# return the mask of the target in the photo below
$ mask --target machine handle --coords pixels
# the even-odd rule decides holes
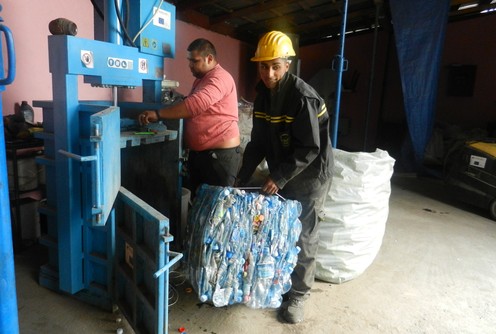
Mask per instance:
[[[7,77],[0,79],[0,85],[6,85],[10,84],[14,81],[16,72],[16,64],[15,51],[12,33],[10,29],[2,24],[0,24],[0,31],[5,35],[5,39],[7,51],[8,61],[8,68]]]
[[[78,161],[85,162],[89,161],[93,161],[97,159],[97,157],[96,155],[90,156],[83,156],[77,155],[73,153],[65,151],[66,150],[59,149],[59,153],[67,157]]]
[[[95,174],[96,180],[95,185],[96,192],[93,194],[95,202],[92,212],[96,217],[96,224],[100,226],[101,215],[102,209],[101,198],[99,195],[101,186],[99,180],[100,175],[99,171],[100,163],[99,165],[100,160],[98,154],[89,156],[82,156],[60,149],[59,148],[58,152],[63,155],[67,157],[81,162],[96,161],[97,164]]]
[[[171,265],[172,266],[180,260],[183,256],[183,254],[181,253],[176,252],[172,251],[168,251],[168,256],[174,256],[165,266],[153,274],[154,278],[157,278],[165,272],[170,269]]]

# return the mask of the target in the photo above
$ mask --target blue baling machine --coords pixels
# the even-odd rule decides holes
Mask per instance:
[[[84,301],[110,310],[117,304],[137,333],[168,333],[168,296],[169,268],[182,258],[182,253],[172,251],[174,226],[179,223],[181,201],[182,121],[168,122],[154,134],[144,136],[132,126],[139,126],[134,120],[140,111],[163,107],[164,57],[175,57],[175,7],[163,1],[149,0],[118,1],[106,0],[104,4],[105,26],[105,41],[91,40],[63,34],[49,36],[49,66],[52,77],[53,101],[34,101],[33,105],[43,109],[43,132],[37,135],[44,140],[45,154],[36,161],[45,166],[46,180],[46,204],[39,209],[47,222],[40,241],[48,250],[48,261],[40,268],[39,281],[42,286],[72,295]],[[81,101],[78,96],[78,77],[83,77],[85,84],[112,89],[114,101]],[[143,101],[134,103],[120,103],[117,95],[121,89],[143,87]]]

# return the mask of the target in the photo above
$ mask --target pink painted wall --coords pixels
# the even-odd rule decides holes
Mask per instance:
[[[437,109],[437,121],[450,122],[472,127],[485,127],[487,123],[496,121],[496,101],[494,91],[494,84],[496,80],[496,41],[493,32],[496,25],[496,15],[492,14],[483,18],[452,23],[448,24],[445,48],[442,63]],[[374,84],[369,117],[369,129],[365,130],[367,120],[369,81],[371,77],[373,34],[369,34],[347,37],[345,44],[345,56],[349,62],[349,70],[343,74],[344,83],[349,82],[354,71],[358,72],[360,76],[354,91],[342,93],[341,115],[349,124],[346,135],[339,138],[339,145],[348,150],[363,150],[366,132],[369,149],[376,149],[378,135],[389,137],[385,125],[392,125],[392,131],[398,132],[405,120],[399,74],[395,52],[393,35],[388,31],[379,32]],[[13,113],[15,104],[25,100],[30,103],[34,100],[52,100],[51,76],[48,70],[48,51],[47,47],[48,23],[54,18],[65,17],[77,23],[79,37],[93,38],[93,8],[90,1],[77,1],[77,12],[73,8],[77,0],[46,0],[42,1],[20,0],[3,2],[3,10],[0,14],[13,32],[16,46],[17,64],[17,77],[13,84],[7,88],[3,95],[3,109],[5,114]],[[216,47],[221,65],[233,75],[238,89],[238,98],[253,100],[255,84],[258,76],[255,64],[248,60],[254,54],[255,47],[231,38],[176,20],[176,58],[165,60],[165,73],[168,79],[180,81],[178,92],[188,95],[193,79],[186,62],[186,48],[194,38],[203,37],[212,41]],[[477,64],[477,72],[474,97],[446,97],[446,72],[444,66],[452,63]],[[338,51],[338,41],[332,41],[316,45],[300,47],[299,52],[301,63],[300,72],[303,79],[308,80],[321,68],[329,67],[332,59]],[[94,88],[80,83],[80,99],[110,99],[110,89]],[[120,90],[120,100],[141,101],[141,89],[131,90]],[[36,110],[36,120],[41,121],[41,110]]]
[[[174,59],[166,58],[164,62],[164,70],[167,79],[178,81],[180,85],[177,91],[184,95],[188,94],[193,83],[194,79],[188,67],[187,54],[187,48],[190,43],[197,38],[205,38],[211,41],[216,48],[218,60],[222,67],[228,71],[233,77],[237,86],[238,96],[238,100],[244,98],[249,100],[254,98],[254,84],[257,74],[256,66],[248,60],[254,52],[254,48],[247,44],[226,36],[177,20],[176,21],[176,54]],[[129,101],[139,101],[141,98],[141,88],[130,90],[121,90],[122,94],[122,100]]]
[[[33,1],[29,0],[2,1],[3,10],[0,14],[13,34],[16,54],[16,78],[12,85],[8,86],[3,95],[3,114],[14,114],[15,104],[25,100],[32,104],[32,100],[52,100],[52,90],[51,75],[48,68],[48,53],[47,36],[51,34],[48,29],[49,22],[55,18],[64,17],[78,24],[78,37],[93,38],[93,8],[90,1],[58,0]],[[80,83],[80,99],[110,99],[110,89],[94,88]],[[41,108],[35,108],[35,121],[42,121]],[[3,47],[5,60],[5,52]]]
[[[93,7],[90,1],[62,0],[45,0],[41,1],[21,0],[2,2],[3,10],[0,14],[13,33],[16,52],[17,69],[16,78],[13,84],[7,87],[3,95],[3,114],[14,114],[15,104],[25,100],[32,104],[32,100],[52,100],[52,94],[51,75],[48,68],[48,55],[47,36],[51,34],[48,29],[49,22],[55,18],[64,17],[76,23],[78,27],[78,37],[94,39],[93,18]],[[212,41],[217,48],[219,61],[223,67],[231,73],[237,85],[239,98],[243,97],[250,99],[254,96],[253,88],[256,77],[256,68],[248,59],[254,51],[250,46],[239,41],[180,21],[176,21],[176,59],[166,59],[164,69],[168,79],[179,81],[180,85],[178,91],[183,94],[188,94],[193,81],[186,59],[186,49],[190,42],[199,37],[204,37]],[[111,100],[111,90],[106,88],[93,88],[87,84],[83,84],[80,77],[79,96],[81,100]],[[133,90],[120,90],[119,95],[120,100],[141,101],[141,88]],[[41,108],[35,108],[35,121],[42,121]],[[73,10],[76,5],[78,10]]]
[[[238,91],[238,98],[244,97],[245,98],[253,96],[253,85],[247,83],[247,79],[256,75],[256,67],[249,60],[255,50],[247,44],[226,36],[215,33],[193,25],[180,21],[176,21],[176,55],[175,59],[165,59],[165,71],[168,78],[179,81],[181,85],[179,91],[184,94],[188,93],[194,79],[189,70],[186,51],[189,44],[196,38],[205,38],[211,41],[215,45],[217,52],[218,60],[222,67],[231,73],[236,83]]]

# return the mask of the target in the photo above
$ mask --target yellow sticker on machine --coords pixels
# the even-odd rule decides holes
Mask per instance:
[[[480,142],[472,142],[468,143],[468,147],[469,146],[483,152],[488,154],[494,157],[496,157],[496,143]]]

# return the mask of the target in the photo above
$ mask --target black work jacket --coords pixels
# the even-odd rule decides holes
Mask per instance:
[[[318,178],[324,181],[331,176],[331,170],[333,161],[329,129],[330,118],[323,100],[313,88],[295,75],[286,73],[275,92],[271,92],[261,81],[257,86],[257,96],[254,103],[253,122],[251,141],[247,144],[243,158],[243,164],[238,176],[242,184],[248,181],[258,165],[265,158],[269,168],[270,176],[279,188],[283,189],[288,182],[304,182],[310,178]]]

